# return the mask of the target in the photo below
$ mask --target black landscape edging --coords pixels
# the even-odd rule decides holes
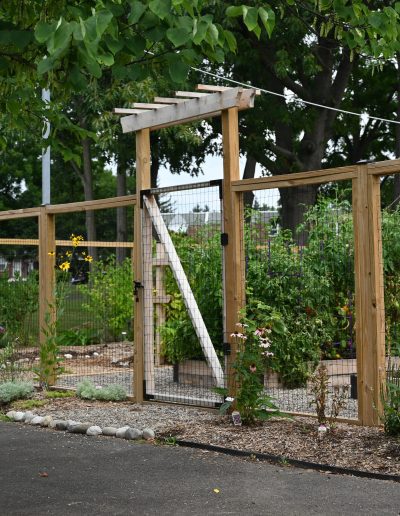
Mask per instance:
[[[318,471],[328,471],[334,474],[342,474],[373,479],[394,481],[395,482],[400,482],[400,476],[381,473],[376,473],[335,466],[330,466],[325,464],[321,464],[280,456],[270,454],[239,450],[212,445],[181,440],[177,440],[176,444],[184,447],[200,449],[222,453],[233,456],[245,457],[249,458],[249,457],[270,462],[274,464],[287,464],[304,469],[312,469]]]

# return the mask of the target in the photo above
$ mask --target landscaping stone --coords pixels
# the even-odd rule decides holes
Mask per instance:
[[[15,411],[11,410],[13,411],[8,411],[6,414],[6,416],[10,419],[14,419]]]
[[[104,427],[102,431],[103,435],[108,436],[116,436],[116,433],[118,429],[115,427]]]
[[[146,440],[151,440],[155,438],[155,433],[153,429],[149,428],[145,428],[143,431],[143,438]]]
[[[53,428],[55,428],[57,430],[63,431],[67,430],[68,425],[66,420],[54,420],[50,423],[50,427]]]
[[[134,440],[141,439],[142,437],[142,433],[139,429],[135,428],[128,428],[125,432],[124,438],[130,440]]]
[[[77,425],[81,423],[78,421],[71,420],[67,420],[67,429],[69,432],[72,427]]]
[[[39,424],[43,427],[49,427],[53,419],[52,416],[48,415],[44,417],[43,416],[43,421]]]
[[[13,417],[14,421],[19,422],[23,421],[24,417],[24,412],[16,411]]]
[[[68,427],[68,432],[72,433],[85,434],[90,427],[93,426],[92,423],[78,423],[78,424]]]
[[[28,412],[25,412],[23,420],[26,423],[30,423],[35,416],[37,415],[30,411],[26,411]]]
[[[35,416],[30,422],[31,425],[41,425],[44,419],[44,417],[40,416]]]
[[[119,438],[124,438],[125,436],[126,430],[130,428],[129,426],[126,426],[118,428],[115,435]]]
[[[102,429],[98,426],[95,425],[88,428],[86,432],[86,435],[91,436],[97,436],[101,434],[102,434]]]

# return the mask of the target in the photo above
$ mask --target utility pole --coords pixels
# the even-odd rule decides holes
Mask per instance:
[[[48,147],[42,149],[42,205],[50,204],[50,146],[46,146]],[[42,89],[42,99],[47,105],[50,101],[50,89]],[[48,139],[50,132],[50,122],[45,118],[45,126],[43,136],[44,139]]]

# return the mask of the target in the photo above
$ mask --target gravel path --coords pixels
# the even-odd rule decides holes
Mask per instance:
[[[159,401],[174,402],[190,405],[209,407],[214,407],[223,401],[221,397],[215,393],[211,389],[182,384],[173,381],[173,369],[170,365],[155,369],[155,388],[154,399]],[[277,388],[269,390],[265,393],[271,395],[281,410],[286,411],[306,413],[315,413],[312,404],[313,396],[306,388],[292,389]],[[82,375],[64,375],[59,378],[57,385],[66,388],[76,388],[77,384],[85,378],[89,378],[94,384],[105,386],[115,384],[123,385],[130,396],[133,396],[133,372],[127,369],[117,371],[113,373],[86,376]],[[348,397],[345,408],[341,411],[340,417],[357,418],[357,401]]]

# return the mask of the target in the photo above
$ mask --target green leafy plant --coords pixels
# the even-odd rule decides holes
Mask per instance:
[[[32,271],[26,278],[22,278],[17,272],[10,281],[4,276],[0,276],[0,322],[7,331],[7,339],[0,339],[0,348],[5,346],[9,340],[13,340],[18,337],[22,345],[28,345],[34,343],[37,339],[37,321],[35,324],[35,316],[37,316],[38,297],[39,293],[38,279],[38,275],[37,271]]]
[[[24,371],[23,365],[19,361],[17,351],[18,346],[19,348],[19,339],[17,338],[14,340],[9,340],[4,348],[0,350],[0,382],[15,381],[23,375]],[[3,338],[7,338],[7,334],[5,334]]]
[[[61,359],[58,354],[60,343],[60,334],[59,327],[65,307],[67,285],[69,285],[70,280],[69,275],[69,271],[74,260],[76,260],[78,254],[76,250],[79,244],[83,240],[83,236],[71,234],[70,239],[73,251],[68,250],[63,254],[57,257],[55,251],[50,251],[49,255],[54,257],[57,262],[56,267],[56,280],[55,303],[49,303],[47,311],[45,315],[45,323],[42,329],[45,338],[40,347],[39,354],[39,366],[32,368],[37,377],[41,388],[46,389],[56,383],[57,378],[63,371],[61,364]],[[81,253],[84,262],[92,262],[92,257],[84,252]]]
[[[59,346],[85,346],[97,343],[100,341],[97,330],[93,328],[89,328],[75,327],[76,328],[64,329],[59,332],[58,343],[59,341]]]
[[[264,393],[263,375],[274,354],[270,351],[271,342],[275,335],[285,331],[285,327],[279,314],[269,307],[258,301],[253,307],[246,309],[246,316],[241,317],[241,321],[237,326],[239,330],[231,335],[237,349],[236,358],[232,366],[235,371],[235,378],[238,386],[236,399],[229,395],[227,389],[215,389],[221,394],[225,396],[225,402],[221,405],[220,412],[224,414],[234,406],[239,412],[244,425],[253,425],[259,420],[265,420],[274,416],[284,416],[272,400],[271,396]],[[258,306],[262,310],[264,317],[261,326],[259,322],[259,316],[256,312]]]
[[[217,354],[223,355],[221,335],[222,331],[222,256],[219,235],[216,231],[206,227],[197,229],[194,235],[189,235],[176,233],[172,235],[173,240],[187,277]],[[196,334],[175,281],[169,270],[166,279],[166,289],[172,300],[166,307],[167,322],[159,329],[162,339],[162,352],[169,362],[175,363],[188,359],[203,357],[203,353]]]
[[[129,258],[125,259],[122,264],[117,264],[114,255],[106,260],[94,263],[89,274],[89,282],[84,285],[79,285],[79,290],[84,296],[86,300],[81,307],[96,320],[102,329],[101,336],[103,341],[117,340],[120,336],[122,331],[126,330],[131,323],[133,316],[133,297],[132,293],[133,275],[131,261]]]
[[[382,421],[383,419],[385,434],[393,436],[400,436],[400,369],[394,365],[391,365],[388,371],[386,385],[381,394],[383,406],[383,410]]]
[[[122,386],[118,385],[111,385],[106,387],[96,386],[89,380],[85,380],[77,385],[76,395],[81,398],[86,399],[108,401],[122,401],[126,399],[127,395],[126,390]]]
[[[29,397],[32,393],[34,389],[33,384],[29,382],[19,381],[15,381],[13,382],[7,382],[0,384],[0,404],[6,404],[18,399],[25,398]]]

